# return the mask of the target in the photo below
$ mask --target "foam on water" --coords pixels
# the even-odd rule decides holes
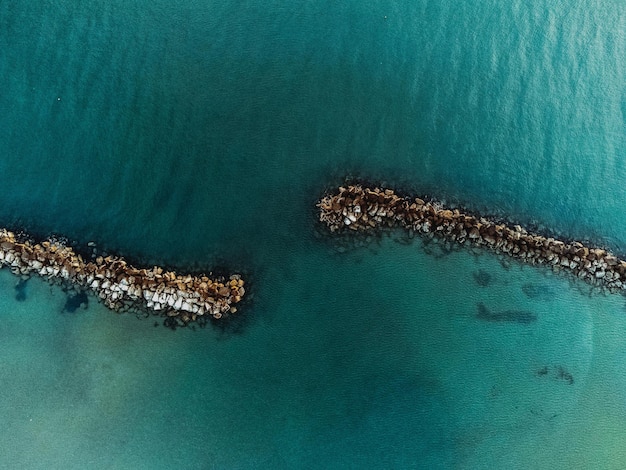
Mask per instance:
[[[30,5],[11,0],[0,3],[0,186],[0,226],[23,226],[45,235],[54,231],[149,262],[207,269],[218,264],[249,273],[252,300],[238,329],[168,330],[130,316],[114,315],[91,299],[88,309],[62,313],[66,294],[33,278],[24,287],[25,300],[17,301],[14,277],[0,271],[0,422],[0,466],[36,468],[556,468],[625,466],[624,298],[587,293],[586,287],[528,266],[503,267],[494,256],[455,252],[445,256],[418,241],[406,246],[384,238],[360,249],[338,252],[333,241],[315,237],[313,202],[348,173],[382,181],[490,213],[502,214],[625,251],[624,136],[626,18],[618,2],[441,2],[316,2],[296,7],[286,2],[237,2],[91,1]],[[490,312],[532,311],[536,322],[486,321],[477,318],[481,302]]]

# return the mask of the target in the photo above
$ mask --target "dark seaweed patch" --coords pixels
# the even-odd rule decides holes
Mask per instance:
[[[476,314],[476,318],[486,321],[495,322],[512,322],[522,324],[529,324],[537,320],[537,316],[534,313],[522,310],[507,310],[498,312],[496,311],[490,311],[482,302],[477,304],[478,313]]]
[[[574,383],[574,379],[571,373],[568,372],[564,367],[560,365],[556,367],[556,377],[557,379],[565,381],[567,384],[571,385]]]
[[[573,385],[574,381],[574,377],[563,365],[558,365],[551,368],[548,366],[544,366],[535,373],[539,377],[547,377],[550,371],[550,377],[555,380],[562,381],[569,385]]]
[[[487,287],[492,284],[493,280],[493,276],[488,272],[485,270],[481,269],[473,273],[473,276],[475,283],[482,287]]]
[[[556,294],[555,290],[551,287],[547,285],[527,283],[522,286],[522,291],[528,298],[536,300],[547,301],[553,300]]]

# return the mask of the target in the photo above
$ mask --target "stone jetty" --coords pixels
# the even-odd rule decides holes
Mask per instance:
[[[116,311],[137,309],[176,319],[184,324],[209,318],[219,319],[228,313],[237,312],[235,305],[245,294],[244,281],[240,275],[234,274],[227,279],[205,276],[181,275],[156,266],[149,269],[141,269],[128,264],[122,257],[100,256],[91,261],[86,261],[70,247],[59,241],[51,239],[38,243],[17,240],[15,234],[5,229],[0,229],[0,267],[8,266],[14,274],[21,276],[39,275],[52,282],[70,283],[79,289],[93,291],[106,306]]]
[[[390,189],[370,188],[359,185],[351,185],[339,188],[337,193],[323,197],[318,203],[320,221],[326,224],[332,232],[345,231],[368,231],[382,227],[397,227],[463,244],[484,247],[531,264],[541,264],[551,266],[555,271],[565,270],[592,284],[606,287],[613,291],[626,291],[626,262],[605,249],[588,246],[578,241],[569,242],[529,232],[519,225],[511,225],[455,209],[447,208],[437,201],[426,201],[418,197],[402,197]]]

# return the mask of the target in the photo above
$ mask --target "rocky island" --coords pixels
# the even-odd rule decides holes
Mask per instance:
[[[456,209],[451,209],[436,201],[426,201],[418,197],[400,197],[394,190],[375,187],[371,188],[360,185],[349,185],[338,189],[338,193],[325,196],[316,204],[320,211],[319,218],[332,232],[345,231],[363,232],[383,227],[397,227],[463,244],[485,247],[499,253],[505,254],[527,263],[549,265],[555,270],[565,270],[591,284],[607,287],[612,291],[626,291],[626,262],[605,249],[589,246],[577,241],[568,242],[528,231],[520,225],[511,225]]]
[[[237,310],[235,306],[245,294],[244,281],[239,274],[233,274],[227,279],[220,277],[181,275],[157,266],[147,269],[136,268],[118,256],[98,256],[92,261],[86,261],[70,247],[57,240],[51,239],[36,243],[27,240],[19,241],[14,233],[5,229],[0,229],[0,267],[8,266],[14,274],[21,276],[39,275],[51,282],[69,283],[82,290],[91,290],[111,309],[117,311],[135,309],[145,310],[177,320],[184,324],[209,318],[218,319]]]

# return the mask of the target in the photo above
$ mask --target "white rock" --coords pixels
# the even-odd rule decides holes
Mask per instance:
[[[128,291],[127,294],[131,299],[135,299],[143,297],[142,296],[142,292],[140,288],[131,286]]]
[[[344,224],[347,226],[349,226],[352,222],[350,218],[346,217],[344,219]]]
[[[175,302],[174,305],[174,309],[179,310],[181,309],[183,302],[181,297],[178,297]]]

